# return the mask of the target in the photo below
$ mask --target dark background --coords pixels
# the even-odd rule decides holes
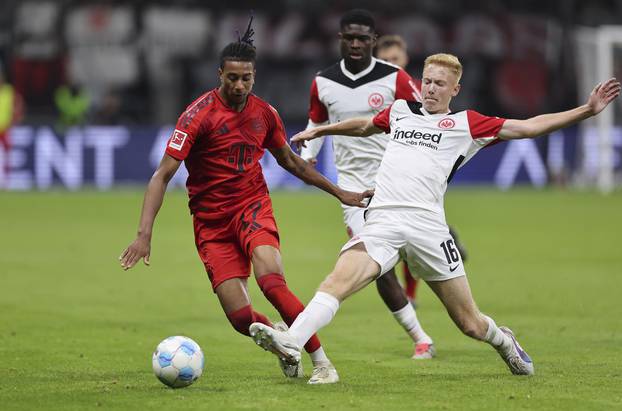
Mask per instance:
[[[250,9],[254,10],[258,59],[255,93],[271,102],[280,112],[286,122],[306,122],[309,86],[314,73],[339,59],[337,44],[338,21],[341,14],[352,7],[365,7],[375,13],[379,34],[399,33],[408,41],[411,61],[408,71],[417,78],[425,55],[448,51],[459,56],[465,67],[462,92],[452,105],[454,110],[470,107],[491,115],[523,117],[541,112],[569,108],[577,104],[576,68],[573,41],[577,27],[618,23],[622,21],[622,1],[500,1],[425,0],[421,1],[264,1],[260,2],[162,1],[32,1],[1,0],[0,5],[0,64],[6,76],[25,100],[25,124],[52,124],[55,120],[54,91],[62,84],[74,84],[89,95],[88,122],[92,124],[171,124],[190,101],[206,90],[217,86],[218,53],[225,44],[236,39],[236,29],[244,30]]]

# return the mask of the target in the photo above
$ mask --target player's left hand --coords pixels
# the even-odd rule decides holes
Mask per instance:
[[[589,97],[587,104],[592,109],[592,115],[595,115],[599,113],[612,101],[620,95],[621,89],[621,84],[616,78],[612,78],[603,83],[599,83],[593,90]]]
[[[365,208],[369,202],[364,200],[371,198],[374,194],[374,190],[367,190],[361,193],[352,192],[344,190],[341,190],[338,196],[339,199],[343,204],[358,207]]]
[[[320,137],[316,132],[316,129],[308,129],[295,134],[291,139],[291,144],[292,142],[299,151],[302,147],[306,147],[305,141],[311,140]]]

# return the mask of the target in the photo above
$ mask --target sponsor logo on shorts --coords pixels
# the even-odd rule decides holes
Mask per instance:
[[[370,106],[374,109],[378,109],[382,107],[384,103],[384,99],[382,95],[378,93],[372,93],[368,98],[368,102]]]
[[[440,120],[438,124],[438,127],[442,129],[450,129],[454,127],[455,126],[455,122],[453,119],[449,118],[445,118],[441,120]]]
[[[179,130],[175,129],[170,139],[168,146],[171,148],[181,151],[182,148],[185,141],[187,137],[187,133],[183,132]]]
[[[454,267],[450,267],[450,272],[454,272],[459,266],[459,264]]]

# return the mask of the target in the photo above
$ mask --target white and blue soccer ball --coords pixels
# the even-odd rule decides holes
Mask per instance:
[[[195,382],[202,374],[204,366],[204,356],[202,351],[198,344],[190,338],[182,336],[173,336],[165,339],[158,345],[152,357],[152,364],[154,373],[159,380],[166,385],[173,388],[179,388],[188,386]]]

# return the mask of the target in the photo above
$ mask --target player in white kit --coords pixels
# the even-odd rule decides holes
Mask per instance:
[[[342,60],[317,74],[311,85],[308,129],[325,124],[334,124],[351,118],[376,114],[398,99],[416,101],[420,99],[420,83],[413,79],[403,70],[397,66],[371,57],[376,38],[374,19],[370,12],[358,9],[347,12],[341,17],[339,34]],[[387,135],[381,132],[364,139],[355,139],[345,136],[333,135],[334,160],[338,173],[338,187],[349,190],[365,190],[374,188],[377,171],[389,140]],[[376,282],[379,293],[386,305],[414,342],[413,359],[430,359],[436,354],[433,341],[420,325],[414,308],[409,301],[392,268]],[[342,205],[344,222],[350,237],[358,235],[364,226],[364,209]],[[301,158],[314,163],[324,139],[316,139],[301,150]]]
[[[407,44],[401,36],[388,34],[380,37],[377,42],[375,51],[376,57],[394,64],[405,70],[409,63],[409,57],[407,51]],[[416,306],[416,293],[418,282],[418,278],[412,274],[408,268],[406,263],[404,262],[403,272],[404,288],[407,298]],[[449,231],[452,238],[463,262],[467,262],[467,253],[465,247],[459,240],[456,230],[449,224]]]
[[[341,302],[367,285],[393,265],[401,254],[435,292],[460,330],[468,336],[488,343],[496,349],[513,374],[530,375],[535,372],[532,360],[518,343],[510,329],[497,326],[491,318],[481,313],[474,302],[460,257],[451,243],[443,209],[443,199],[447,184],[457,170],[482,148],[502,140],[537,137],[576,123],[599,113],[620,94],[621,84],[614,78],[596,86],[585,104],[568,111],[541,115],[524,120],[516,120],[485,116],[470,110],[453,113],[449,111],[449,102],[459,93],[462,67],[455,55],[437,54],[425,59],[422,81],[422,105],[399,100],[373,118],[361,118],[305,131],[295,136],[291,141],[300,142],[328,134],[334,134],[364,137],[382,130],[392,135],[378,173],[375,195],[371,202],[365,226],[359,236],[354,237],[345,245],[333,271],[320,286],[318,292],[291,326],[288,332],[280,332],[258,323],[251,324],[250,333],[258,344],[295,365],[300,359],[300,349],[307,339],[332,320]]]

